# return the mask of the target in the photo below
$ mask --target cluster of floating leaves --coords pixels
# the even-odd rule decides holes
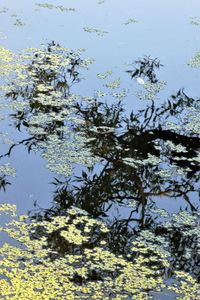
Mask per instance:
[[[91,27],[85,27],[82,29],[86,32],[91,33],[95,33],[99,36],[102,37],[109,32],[103,30]]]
[[[128,94],[128,90],[126,89],[122,89],[122,91],[117,92],[113,92],[103,91],[101,90],[96,92],[95,96],[98,98],[101,98],[106,96],[110,96],[114,98],[119,101],[124,99],[127,95]],[[119,77],[118,79],[113,80],[109,82],[105,82],[104,85],[107,89],[114,90],[120,88],[121,84],[121,81]],[[112,76],[113,72],[112,70],[109,70],[103,73],[99,73],[97,74],[97,78],[101,80],[106,80]]]
[[[25,25],[25,24],[21,19],[17,18],[16,18],[14,23],[13,24],[13,25],[18,26],[20,27]]]
[[[86,139],[83,135],[73,133],[70,129],[84,121],[77,117],[74,105],[79,97],[69,92],[71,86],[80,80],[79,69],[86,69],[92,61],[91,59],[80,60],[80,54],[83,50],[82,49],[74,52],[69,49],[53,44],[48,47],[50,48],[44,50],[38,49],[28,49],[26,53],[18,57],[19,64],[16,68],[16,56],[4,48],[0,48],[2,55],[2,69],[0,64],[0,70],[2,75],[10,75],[13,73],[11,81],[6,82],[2,89],[6,94],[8,99],[13,99],[7,103],[7,107],[15,111],[16,126],[19,130],[23,123],[29,132],[38,142],[36,148],[42,149],[42,155],[48,162],[48,166],[51,170],[67,176],[70,175],[71,167],[70,163],[83,163],[89,166],[94,163],[95,160],[88,147]],[[16,117],[23,115],[22,121]]]
[[[98,79],[102,79],[102,80],[106,79],[112,75],[113,74],[112,70],[107,70],[106,72],[102,73],[98,73],[97,76]]]
[[[36,6],[43,8],[50,9],[54,9],[58,10],[62,12],[75,12],[75,8],[70,8],[59,5],[57,6],[54,5],[49,3],[36,3]]]
[[[6,13],[8,10],[8,8],[4,7],[4,8],[0,10],[0,13]]]
[[[159,264],[163,267],[167,267],[166,268],[170,266],[168,259],[170,258],[170,253],[168,250],[168,243],[167,239],[164,238],[166,237],[156,236],[152,231],[148,230],[143,230],[145,231],[141,231],[139,235],[133,243],[134,247],[133,246],[132,251],[139,252],[144,254],[148,256],[150,261],[155,264]]]
[[[0,191],[2,188],[5,192],[6,188],[7,187],[5,186],[10,185],[10,183],[7,178],[8,177],[15,177],[16,173],[16,170],[8,163],[4,163],[6,164],[0,165]]]
[[[26,25],[16,13],[13,13],[12,15],[11,13],[11,17],[15,19],[13,25],[16,26],[21,27],[25,25]],[[7,13],[9,10],[9,8],[6,8],[6,7],[2,9],[1,8],[0,13]]]
[[[182,123],[177,123],[172,117],[171,120],[166,122],[166,128],[175,131],[180,132],[184,134],[193,135],[193,136],[196,135],[198,136],[200,131],[200,125],[199,118],[200,106],[198,98],[196,102],[197,103],[194,103],[192,107],[185,107],[185,113],[183,117],[182,118]],[[183,126],[184,123],[184,128]]]
[[[83,212],[73,207],[68,210],[66,216],[56,216],[47,221],[43,220],[39,221],[29,220],[26,215],[16,216],[16,205],[2,204],[0,208],[1,215],[6,214],[11,214],[11,221],[5,225],[3,224],[0,230],[17,242],[14,246],[5,242],[0,249],[1,262],[0,275],[1,273],[0,286],[0,291],[2,299],[73,299],[125,299],[129,298],[134,299],[150,299],[149,291],[160,291],[165,285],[160,273],[156,267],[156,261],[160,254],[158,250],[155,256],[152,253],[148,259],[147,252],[149,251],[142,242],[135,242],[132,249],[138,253],[134,258],[128,258],[121,256],[117,256],[108,249],[106,240],[102,238],[97,245],[91,245],[92,233],[99,232],[102,236],[108,234],[109,230],[105,224],[100,221],[91,218]],[[180,282],[180,287],[177,285],[170,288],[179,293],[184,297],[190,295],[190,298],[183,298],[194,300],[198,299],[199,293],[199,286],[193,278],[183,272],[177,276],[185,279]],[[52,233],[56,234],[68,247],[65,253],[61,257],[49,244],[49,237]],[[165,266],[167,262],[162,254],[160,262]],[[185,280],[190,281],[190,285],[185,286]],[[38,230],[44,234],[37,235]]]
[[[98,3],[98,4],[102,4],[105,3],[105,0],[99,0]]]
[[[198,102],[194,107],[190,108],[187,110],[187,114],[185,118],[185,129],[187,132],[191,132],[192,134],[196,134],[198,135],[200,131],[200,123],[199,119],[200,105]]]
[[[106,87],[110,89],[115,89],[119,88],[121,83],[120,78],[117,79],[112,81],[105,84]]]
[[[0,283],[0,290],[2,298],[34,299],[32,298],[40,299],[44,297],[46,299],[89,299],[126,299],[129,295],[134,299],[147,299],[149,290],[158,289],[164,286],[161,278],[157,275],[155,270],[146,267],[141,253],[134,262],[129,261],[122,257],[118,257],[111,253],[106,247],[106,243],[102,240],[99,245],[92,248],[83,247],[91,238],[91,233],[96,226],[100,231],[105,234],[108,230],[105,225],[96,220],[90,218],[86,215],[79,216],[74,208],[68,210],[68,214],[63,217],[53,217],[50,223],[45,221],[37,222],[31,221],[30,223],[26,222],[26,215],[13,220],[4,228],[2,226],[1,230],[7,233],[11,238],[16,240],[23,245],[19,247],[10,245],[6,243],[0,248],[1,262],[1,275],[7,278],[1,278]],[[57,231],[61,238],[71,245],[71,249],[76,249],[77,254],[68,252],[63,257],[59,257],[53,260],[49,258],[51,254],[56,254],[51,249],[47,247],[48,243],[47,235]],[[39,227],[46,231],[46,236],[34,239],[30,237],[30,233],[33,233]],[[91,278],[91,274],[96,270],[101,276],[104,274],[104,278],[95,280]],[[2,210],[14,212],[12,207],[3,205]],[[79,277],[80,283],[75,279]]]
[[[200,249],[200,233],[199,228],[200,224],[199,223],[200,213],[196,212],[192,215],[192,214],[186,211],[181,211],[180,213],[176,214],[172,214],[169,219],[165,222],[163,223],[163,227],[167,228],[168,230],[172,230],[172,232],[174,228],[178,229],[182,229],[186,227],[187,227],[187,231],[185,230],[182,232],[183,236],[192,236],[196,235],[198,246],[199,244],[199,251]]]
[[[200,52],[199,51],[197,52],[196,53],[193,58],[191,58],[188,64],[190,66],[194,68],[199,68],[200,66]]]
[[[177,271],[176,273],[176,277],[180,280],[180,284],[169,287],[172,291],[176,292],[177,296],[177,300],[180,300],[185,299],[183,300],[199,299],[200,297],[200,291],[198,283],[188,274],[183,272]]]
[[[16,174],[16,170],[12,167],[11,166],[8,162],[7,164],[0,165],[0,172],[1,176],[3,175],[10,176],[14,177]]]
[[[199,26],[200,24],[200,18],[198,17],[190,17],[190,24],[197,26]]]
[[[22,68],[19,62],[19,57],[13,53],[9,50],[2,46],[0,46],[0,76],[11,76],[12,72],[16,71],[20,69],[21,70]]]
[[[169,270],[173,264],[173,270],[184,270],[191,274],[195,274],[198,278],[199,273],[200,243],[200,215],[196,210],[192,213],[187,211],[181,211],[178,213],[170,213],[165,210],[160,208],[155,205],[149,204],[148,207],[148,217],[152,214],[152,218],[154,218],[154,223],[153,228],[141,231],[135,240],[138,242],[150,252],[159,254],[157,260],[158,264],[161,258],[167,259],[168,263],[164,264]],[[136,247],[134,251],[137,251]]]
[[[56,135],[49,135],[47,141],[39,143],[40,147],[45,150],[42,155],[48,162],[47,167],[52,171],[58,174],[66,176],[70,176],[72,172],[72,164],[78,164],[83,165],[92,166],[98,161],[97,158],[93,157],[88,149],[89,148],[87,143],[90,142],[85,137],[77,134],[72,134],[69,134],[69,139],[61,139]]]
[[[154,155],[148,154],[148,158],[141,160],[137,158],[125,157],[122,159],[123,163],[134,168],[135,169],[139,171],[141,171],[145,166],[149,168],[150,167],[155,172],[151,173],[155,180],[159,178],[163,178],[161,179],[168,178],[173,178],[175,179],[179,175],[183,176],[187,174],[187,172],[191,170],[190,169],[185,167],[181,168],[177,166],[177,165],[170,162],[170,158],[167,158],[169,154],[169,152],[166,158],[165,154],[166,154],[164,150],[166,146],[168,145],[164,143],[163,142],[162,147],[154,147],[160,150],[161,149],[162,150],[161,154],[162,160],[161,158]],[[174,160],[177,161],[182,159],[186,160],[186,158],[185,157],[181,158],[177,157],[174,157]],[[195,160],[198,161],[198,157],[195,158],[190,160],[193,161]],[[178,148],[179,147],[175,147],[180,151],[182,147]]]
[[[176,163],[176,162],[181,161],[192,161],[190,162],[198,161],[198,156],[195,156],[191,158],[187,157],[188,150],[183,146],[180,144],[176,144],[170,141],[168,141],[161,143],[157,141],[155,141],[155,148],[159,150],[163,159],[164,157],[166,158],[159,162],[165,163],[165,167],[161,167],[160,170],[155,172],[156,175],[160,175],[159,174],[163,176],[163,178],[168,177],[174,178],[178,175],[185,176],[189,170],[190,171],[192,170],[188,167],[184,166],[183,167],[179,167]],[[170,157],[174,157],[173,158],[174,163],[170,161]]]
[[[157,166],[160,162],[161,164],[161,159],[158,157],[154,155],[148,154],[148,158],[144,160],[141,160],[128,157],[124,157],[123,160],[124,163],[132,167],[137,168],[140,166],[146,165]]]
[[[130,18],[124,23],[124,25],[128,25],[136,23],[138,23],[138,21],[136,19]]]
[[[167,83],[164,81],[159,81],[155,83],[153,83],[149,81],[147,81],[142,85],[143,89],[144,90],[142,90],[135,92],[136,97],[141,100],[155,100],[159,99],[159,98],[158,94],[164,89]]]
[[[200,214],[196,210],[192,213],[187,211],[181,211],[178,213],[170,213],[154,205],[153,207],[149,207],[149,214],[153,214],[152,216],[157,219],[157,225],[154,224],[155,231],[154,233],[150,231],[146,230],[140,233],[139,238],[145,243],[152,240],[152,247],[158,246],[157,250],[160,251],[167,256],[172,264],[173,259],[174,261],[173,267],[175,270],[180,269],[188,270],[187,272],[195,274],[198,278],[199,270],[200,246]],[[176,247],[178,248],[178,252],[176,251]]]

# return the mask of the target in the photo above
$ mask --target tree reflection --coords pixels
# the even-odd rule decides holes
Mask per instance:
[[[6,186],[11,184],[7,179],[5,175],[1,176],[0,177],[0,191],[2,188],[5,193],[6,190]]]
[[[121,100],[111,105],[94,98],[87,103],[79,99],[71,100],[71,86],[80,81],[79,67],[83,62],[79,56],[69,51],[67,58],[67,67],[62,67],[55,71],[51,54],[55,46],[60,47],[53,42],[47,48],[47,52],[39,65],[37,53],[28,68],[29,74],[34,75],[34,84],[19,88],[16,84],[12,84],[11,89],[6,96],[14,101],[26,101],[25,109],[17,109],[13,116],[17,129],[21,130],[22,126],[28,129],[32,128],[30,137],[12,145],[2,157],[10,155],[14,147],[21,144],[26,145],[30,151],[40,143],[48,141],[50,135],[56,135],[61,142],[70,139],[64,130],[66,125],[70,128],[71,132],[81,134],[87,141],[87,145],[92,155],[102,158],[97,168],[91,166],[86,170],[82,171],[82,175],[64,179],[59,177],[54,180],[55,189],[52,209],[34,211],[33,218],[50,220],[54,216],[65,215],[68,208],[74,206],[85,211],[93,218],[103,219],[109,224],[110,230],[106,237],[110,249],[116,254],[133,255],[131,251],[131,242],[141,238],[144,232],[152,232],[155,238],[154,243],[158,237],[164,237],[169,252],[172,257],[172,264],[191,272],[199,276],[198,264],[199,260],[199,234],[195,230],[193,234],[185,235],[185,230],[190,232],[200,224],[196,221],[198,217],[198,204],[191,199],[199,195],[199,184],[200,138],[195,126],[195,117],[199,107],[199,99],[194,99],[188,96],[184,90],[180,90],[164,103],[157,104],[153,101],[143,109],[137,112],[131,112],[130,116],[126,117]],[[185,205],[183,210],[179,205],[180,215],[185,209],[192,218],[191,224],[177,221],[177,226],[171,226],[164,221],[157,202],[158,198],[168,202],[170,207],[171,202],[184,200]],[[152,85],[158,82],[155,71],[161,66],[160,61],[147,57],[137,62],[135,70],[129,72],[132,78],[139,76],[146,77]],[[78,249],[71,249],[69,244],[60,237],[56,231],[48,236],[49,245],[63,253]],[[91,233],[91,240],[85,247],[91,247],[98,244],[102,237],[102,233],[95,231]],[[42,113],[42,117],[47,115],[52,118],[33,123],[33,117],[40,118]],[[52,96],[53,92],[58,92],[64,102],[57,104],[57,97]],[[41,102],[41,98],[51,96],[51,100],[48,105]],[[176,224],[176,217],[169,214],[165,217]],[[43,230],[39,228],[37,234],[44,234]],[[75,114],[79,121],[73,122]],[[40,144],[39,148],[45,147]]]
[[[96,171],[90,167],[87,172],[83,171],[81,176],[63,182],[56,177],[53,183],[56,187],[53,208],[44,211],[43,218],[50,218],[56,215],[62,215],[67,209],[73,205],[87,212],[93,217],[107,220],[111,230],[107,238],[110,249],[116,253],[125,255],[130,254],[131,241],[135,240],[145,230],[153,232],[155,236],[164,237],[168,243],[168,250],[171,254],[173,259],[172,265],[191,272],[199,277],[198,265],[199,261],[198,244],[199,246],[198,230],[192,235],[185,236],[183,232],[194,229],[199,223],[189,225],[183,222],[180,227],[176,226],[169,228],[162,224],[161,217],[157,211],[157,198],[162,198],[170,204],[171,201],[185,201],[187,209],[195,219],[197,215],[198,205],[191,199],[199,194],[199,165],[197,160],[200,143],[199,137],[191,132],[184,134],[180,124],[180,132],[166,127],[166,120],[174,116],[178,119],[185,110],[196,104],[196,100],[188,97],[184,91],[179,91],[176,96],[172,96],[168,102],[155,109],[154,103],[136,114],[132,112],[129,118],[123,118],[123,108],[120,101],[109,109],[108,105],[96,100],[86,107],[79,104],[75,105],[85,121],[83,126],[75,130],[83,130],[91,140],[90,144],[94,154],[103,157],[102,166]],[[116,130],[123,127],[123,134]],[[41,216],[41,210],[37,217]],[[175,220],[171,219],[172,225]],[[170,214],[166,217],[170,219]]]
[[[134,69],[132,70],[128,70],[127,73],[129,73],[132,79],[135,77],[137,78],[138,77],[148,78],[148,80],[152,83],[157,83],[158,81],[155,70],[158,69],[164,66],[160,63],[159,59],[153,59],[149,56],[144,56],[144,58],[136,60],[134,64],[133,65]]]

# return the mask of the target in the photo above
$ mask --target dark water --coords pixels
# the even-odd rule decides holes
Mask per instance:
[[[10,163],[16,170],[16,177],[1,177],[1,202],[17,204],[19,214],[29,212],[33,218],[50,218],[56,215],[65,215],[68,207],[75,206],[87,212],[91,217],[105,221],[111,227],[108,241],[111,252],[125,256],[130,253],[130,243],[136,239],[149,242],[160,247],[164,238],[171,266],[167,270],[166,278],[170,278],[175,270],[185,270],[199,280],[200,276],[199,189],[200,162],[199,115],[199,69],[190,67],[188,63],[199,49],[199,37],[200,25],[191,24],[193,20],[199,21],[197,14],[200,8],[199,2],[193,0],[184,4],[180,1],[114,1],[108,0],[100,4],[96,1],[68,1],[64,3],[51,1],[55,6],[60,5],[76,8],[75,12],[62,12],[57,9],[42,8],[33,1],[19,1],[15,2],[6,0],[0,3],[0,17],[1,45],[15,52],[30,47],[44,48],[47,54],[53,52],[54,41],[63,47],[73,49],[86,48],[83,56],[96,59],[87,71],[82,71],[86,79],[78,81],[67,93],[82,96],[93,96],[91,103],[75,104],[76,114],[85,122],[72,128],[74,132],[83,132],[89,141],[87,145],[93,156],[98,156],[97,162],[89,167],[79,163],[72,163],[73,171],[70,176],[63,176],[56,172],[50,172],[46,167],[47,162],[42,157],[41,142],[47,141],[38,135],[29,133],[29,114],[19,118],[20,109],[16,109],[14,119],[4,107],[1,114],[8,113],[8,118],[1,122],[1,133],[8,133],[9,137],[17,141],[9,153],[9,145],[3,142],[1,146],[1,163]],[[45,114],[50,112],[61,113],[52,107],[44,108],[33,101],[35,89],[28,94],[20,92],[15,84],[12,94],[3,95],[2,102],[29,99],[31,104],[27,109],[31,116],[37,115],[41,111]],[[62,139],[66,139],[65,134],[58,130],[64,125],[48,123],[45,129],[49,135],[56,133]],[[174,299],[173,295],[163,292],[163,294],[155,295],[155,299]],[[145,83],[149,84],[148,96],[141,99]],[[121,101],[110,94],[121,93],[125,91],[126,95]],[[120,86],[113,87],[108,84],[120,78]],[[103,79],[98,74],[103,74],[112,69],[112,74]],[[162,88],[158,94],[152,92],[160,83]],[[105,97],[96,97],[99,91],[106,93]],[[57,248],[61,253],[66,250],[58,243]],[[41,76],[41,83],[50,79]],[[57,84],[57,91],[65,92]],[[77,77],[69,79],[76,82]],[[29,140],[35,144],[27,144]],[[83,28],[89,28],[89,32]]]

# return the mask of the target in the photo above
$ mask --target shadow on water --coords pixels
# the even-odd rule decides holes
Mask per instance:
[[[99,244],[102,237],[107,240],[109,249],[116,254],[132,258],[133,254],[131,250],[132,242],[141,240],[159,247],[163,247],[170,258],[170,266],[167,270],[169,277],[173,274],[174,268],[187,271],[200,278],[198,229],[200,225],[198,217],[198,208],[200,165],[200,140],[195,125],[195,117],[199,108],[199,100],[188,96],[183,88],[174,94],[164,103],[157,103],[153,100],[145,104],[144,108],[137,112],[132,112],[127,116],[120,100],[110,104],[93,97],[87,102],[79,98],[72,101],[71,87],[81,80],[79,68],[83,62],[79,55],[72,52],[67,53],[68,64],[67,68],[61,67],[58,72],[51,67],[46,70],[44,66],[51,66],[52,53],[61,51],[61,47],[53,42],[46,49],[45,55],[35,54],[33,61],[28,65],[28,72],[32,74],[35,81],[30,85],[19,87],[15,83],[11,83],[7,98],[15,102],[27,101],[22,110],[17,108],[11,117],[15,121],[16,130],[29,129],[29,137],[11,145],[7,152],[1,158],[11,155],[16,147],[23,145],[30,151],[38,148],[42,153],[51,135],[57,136],[59,141],[66,141],[71,138],[65,131],[66,122],[74,136],[78,134],[85,139],[91,155],[99,158],[98,166],[90,166],[82,172],[81,176],[55,177],[53,183],[55,187],[52,207],[48,209],[37,208],[30,213],[31,217],[40,220],[51,220],[52,217],[65,215],[68,208],[74,206],[85,211],[92,217],[106,222],[110,229],[110,233],[103,233],[94,228],[90,240],[83,247],[90,248]],[[133,70],[127,70],[132,78],[145,78],[153,85],[158,82],[156,71],[161,65],[159,60],[148,57],[137,60]],[[78,248],[73,248],[68,242],[59,235],[59,230],[48,235],[43,228],[38,228],[37,235],[47,235],[49,246],[63,254],[67,252],[78,252]],[[157,199],[168,202],[168,210],[162,209],[159,205]],[[58,93],[58,97],[68,100],[61,103],[55,103],[57,98],[53,98],[52,93]],[[51,96],[50,104],[43,103],[37,99]],[[3,190],[8,183],[5,177],[0,179]],[[171,204],[176,201],[177,213],[170,210]],[[90,277],[94,280],[101,275],[94,272]],[[46,114],[49,118],[41,120]],[[74,114],[79,122],[74,121]],[[33,117],[38,118],[34,123]],[[82,278],[74,278],[80,281]]]

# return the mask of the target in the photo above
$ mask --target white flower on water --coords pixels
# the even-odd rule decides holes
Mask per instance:
[[[145,82],[142,78],[138,77],[137,76],[137,80],[136,78],[138,84],[144,85],[145,83]]]

